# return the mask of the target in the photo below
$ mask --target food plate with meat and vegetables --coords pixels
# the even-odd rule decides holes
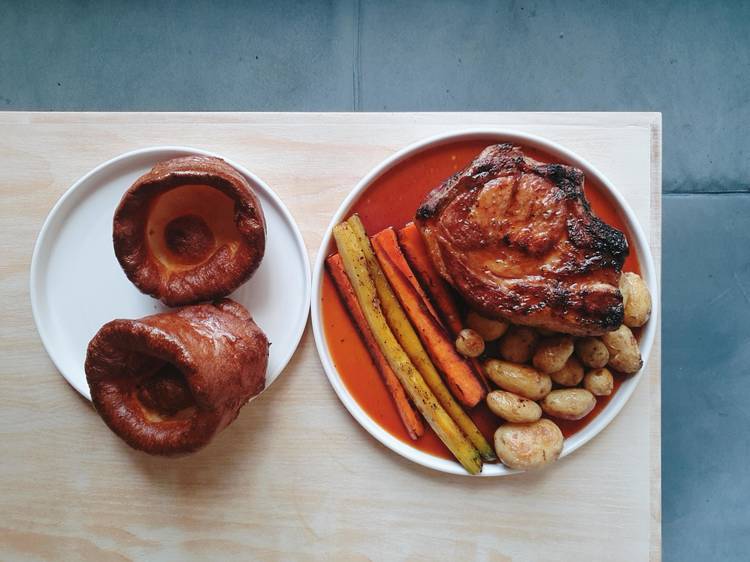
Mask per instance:
[[[406,148],[380,164],[353,189],[330,223],[314,268],[312,314],[316,343],[326,374],[345,407],[367,431],[390,449],[422,465],[450,473],[496,475],[541,468],[574,451],[604,429],[625,404],[638,383],[656,334],[657,291],[654,265],[644,233],[624,198],[596,168],[564,147],[530,134],[498,130],[473,130],[436,136]]]

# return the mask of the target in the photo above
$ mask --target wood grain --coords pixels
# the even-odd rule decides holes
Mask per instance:
[[[495,479],[476,479],[440,474],[405,461],[375,442],[342,408],[322,372],[309,327],[292,362],[271,389],[243,411],[238,420],[203,452],[177,460],[155,459],[130,450],[106,429],[90,406],[57,373],[40,344],[32,321],[28,293],[28,272],[33,245],[44,218],[58,197],[80,176],[107,159],[135,148],[166,144],[194,146],[223,154],[255,171],[281,196],[300,225],[312,261],[329,219],[354,184],[382,159],[408,144],[433,134],[470,127],[502,127],[540,134],[575,151],[598,167],[624,194],[648,231],[656,260],[660,262],[661,123],[660,114],[609,113],[242,114],[0,113],[0,189],[4,200],[0,210],[0,289],[5,307],[0,330],[0,427],[3,449],[0,477],[3,487],[0,515],[0,559],[29,560],[237,559],[280,560],[623,560],[660,560],[660,347],[658,337],[646,374],[629,403],[606,430],[580,450],[543,472]],[[91,299],[107,297],[105,288]]]

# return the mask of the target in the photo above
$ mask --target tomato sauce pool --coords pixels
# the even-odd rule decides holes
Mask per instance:
[[[351,211],[360,215],[368,234],[372,235],[389,226],[400,228],[412,220],[417,209],[428,192],[447,178],[468,165],[490,142],[485,139],[451,143],[428,149],[406,159],[378,178],[356,202]],[[454,457],[425,423],[426,433],[416,441],[410,439],[380,376],[347,313],[328,274],[325,274],[322,288],[322,317],[327,342],[334,364],[349,392],[370,417],[394,436],[420,450],[448,460]],[[585,177],[585,194],[596,215],[612,226],[624,232],[630,243],[632,238],[607,191],[593,178]],[[615,375],[615,390],[609,397],[599,397],[595,408],[585,419],[573,422],[555,419],[565,436],[569,437],[579,431],[594,419],[620,387],[622,375]],[[468,412],[491,443],[493,434],[501,422],[483,403]],[[640,272],[639,265],[631,242],[631,251],[623,270]],[[555,158],[538,151],[524,148],[525,154],[542,162],[556,162]]]

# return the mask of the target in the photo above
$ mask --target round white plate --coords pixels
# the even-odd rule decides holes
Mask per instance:
[[[338,209],[327,229],[313,271],[312,323],[317,349],[326,373],[337,395],[354,418],[374,437],[393,451],[421,465],[452,474],[468,474],[457,462],[437,457],[419,450],[395,437],[371,419],[351,395],[342,380],[330,356],[325,337],[321,311],[322,281],[325,274],[324,260],[333,249],[332,240],[332,228],[344,219],[353,205],[375,180],[397,164],[420,152],[440,145],[463,140],[486,140],[488,144],[502,142],[513,142],[527,147],[540,149],[564,163],[578,167],[589,178],[596,178],[611,197],[632,235],[631,248],[638,256],[642,274],[652,295],[653,307],[651,318],[642,331],[640,345],[644,363],[648,360],[656,333],[659,304],[654,263],[646,237],[634,213],[620,193],[597,169],[579,156],[557,144],[534,135],[508,130],[470,130],[435,136],[414,144],[398,152],[379,165],[360,181]],[[586,443],[606,427],[622,408],[632,394],[642,375],[643,370],[626,379],[607,405],[587,426],[565,441],[561,457],[568,455]],[[517,472],[498,463],[484,465],[481,476],[501,476]]]
[[[114,254],[112,239],[113,214],[124,192],[159,161],[191,154],[220,156],[192,148],[168,146],[149,148],[126,153],[99,166],[79,180],[59,199],[46,219],[36,243],[31,263],[30,294],[34,319],[43,344],[58,370],[79,393],[90,399],[84,368],[87,345],[102,325],[116,318],[138,318],[168,309],[161,302],[141,293],[125,276]],[[252,278],[229,296],[245,306],[271,341],[266,388],[277,378],[292,357],[306,325],[310,303],[310,268],[302,236],[290,213],[278,197],[265,183],[242,166],[226,160],[245,176],[259,197],[267,222],[267,243],[264,259]]]

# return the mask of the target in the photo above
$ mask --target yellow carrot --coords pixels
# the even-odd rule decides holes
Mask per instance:
[[[478,451],[464,435],[451,417],[440,404],[397,340],[388,324],[381,308],[375,284],[368,270],[366,259],[356,234],[348,223],[341,223],[334,228],[334,238],[346,272],[353,287],[363,313],[372,332],[383,354],[413,402],[441,440],[469,473],[476,474],[481,471],[482,461]]]
[[[342,301],[358,331],[393,400],[400,417],[411,439],[416,440],[424,434],[424,426],[419,415],[410,402],[401,384],[382,353],[367,323],[353,288],[345,271],[340,255],[334,254],[326,259],[326,266],[339,292]]]
[[[419,371],[442,406],[479,451],[483,459],[490,461],[497,459],[494,451],[474,422],[456,401],[439,374],[411,324],[382,270],[359,217],[355,214],[347,221],[356,237],[364,257],[367,269],[375,285],[379,302],[390,327],[403,349]]]

